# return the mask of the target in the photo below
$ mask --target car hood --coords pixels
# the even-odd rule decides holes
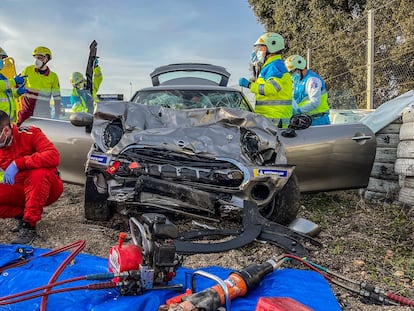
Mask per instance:
[[[99,148],[113,155],[117,155],[130,146],[168,150],[211,158],[230,158],[246,164],[262,164],[267,163],[271,160],[278,164],[286,164],[286,158],[277,135],[277,129],[270,120],[250,112],[227,108],[198,109],[186,110],[175,110],[158,106],[147,106],[129,102],[118,102],[100,102],[95,111],[92,132],[92,137]],[[117,122],[123,129],[122,138],[111,148],[107,148],[107,130]]]

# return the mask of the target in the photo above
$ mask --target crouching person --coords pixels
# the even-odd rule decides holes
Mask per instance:
[[[17,237],[10,242],[14,244],[30,244],[36,236],[36,224],[41,219],[43,208],[57,201],[63,191],[63,183],[59,177],[57,168],[60,158],[59,153],[53,144],[38,127],[18,127],[11,124],[9,116],[4,112],[0,110],[0,166],[1,170],[0,177],[0,218],[17,218],[18,226],[11,231],[17,232]]]

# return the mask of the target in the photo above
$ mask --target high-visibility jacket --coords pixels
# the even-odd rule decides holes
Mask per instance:
[[[93,113],[94,108],[92,95],[91,95],[89,90],[85,89],[81,89],[73,88],[70,99],[72,110],[74,112],[86,112]]]
[[[325,83],[323,79],[316,73],[309,69],[305,77],[301,80],[295,81],[294,92],[294,99],[302,113],[305,113],[311,116],[311,117],[317,115],[319,116],[325,113],[329,114],[328,96]]]
[[[18,124],[20,124],[26,119],[33,115],[49,118],[51,117],[51,111],[50,102],[52,97],[53,97],[55,109],[55,117],[63,113],[64,111],[62,107],[59,80],[57,74],[53,72],[48,68],[44,71],[41,71],[33,65],[23,68],[22,75],[27,77],[25,86],[28,91],[22,96],[22,107],[19,113],[18,119]]]
[[[92,92],[92,96],[95,103],[99,101],[99,98],[97,97],[97,93],[101,84],[103,80],[103,75],[100,67],[99,65],[95,67],[94,66],[93,75],[93,79],[92,88],[93,86]]]
[[[15,90],[16,83],[15,83],[14,79],[10,79],[6,78],[3,74],[0,74],[0,110],[3,111],[8,114],[12,122],[16,122],[16,104],[15,100],[18,96],[18,95]]]
[[[94,107],[94,103],[99,101],[97,94],[99,87],[103,79],[103,76],[101,71],[100,66],[96,66],[93,72],[92,95],[89,90],[85,89],[78,89],[74,87],[71,94],[70,100],[73,112],[86,112],[93,113]]]
[[[60,86],[58,77],[56,73],[51,71],[48,67],[44,73],[42,73],[32,65],[23,69],[22,76],[27,76],[25,86],[29,92],[25,96],[49,102],[52,95],[55,102],[61,102]],[[33,96],[33,94],[37,94],[37,96]]]
[[[250,84],[250,91],[256,95],[255,112],[273,120],[274,118],[277,123],[280,119],[284,127],[288,127],[287,126],[292,115],[292,107],[293,87],[290,75],[280,55],[275,55],[268,58],[261,69],[258,77],[256,81]]]

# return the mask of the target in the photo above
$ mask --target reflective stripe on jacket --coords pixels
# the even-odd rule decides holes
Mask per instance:
[[[256,96],[255,112],[271,119],[281,119],[284,127],[287,127],[289,120],[292,115],[292,100],[293,88],[291,78],[280,55],[269,56],[261,70],[258,79],[250,84],[250,89]]]
[[[16,85],[14,79],[7,79],[4,75],[0,74],[0,110],[3,111],[9,115],[12,122],[16,122],[16,103],[14,98],[15,98],[19,97],[14,89]]]
[[[328,99],[328,95],[326,90],[326,86],[324,80],[316,73],[309,69],[305,77],[301,80],[295,83],[294,92],[294,98],[297,103],[299,108],[306,106],[310,102],[309,95],[306,89],[306,84],[310,78],[315,78],[319,79],[322,83],[320,102],[318,106],[310,111],[305,112],[311,116],[317,114],[325,113],[329,113]]]
[[[25,86],[29,92],[25,94],[26,97],[34,99],[38,99],[44,101],[50,101],[52,95],[55,103],[60,103],[61,99],[60,88],[59,80],[57,74],[53,72],[48,68],[46,72],[42,74],[39,70],[34,67],[34,64],[23,69],[22,76],[27,76]]]

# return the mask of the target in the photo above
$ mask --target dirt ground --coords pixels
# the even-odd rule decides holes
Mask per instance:
[[[319,224],[323,229],[317,238],[323,245],[322,249],[312,246],[310,260],[355,281],[368,281],[383,289],[414,300],[414,261],[413,257],[414,233],[414,221],[403,212],[403,208],[397,205],[382,202],[368,203],[361,199],[358,191],[344,192],[301,196],[302,207],[300,215]],[[46,208],[42,219],[38,225],[38,236],[32,246],[51,249],[66,245],[78,240],[87,240],[84,252],[106,258],[111,247],[116,245],[120,230],[126,230],[127,218],[124,222],[98,223],[85,221],[83,213],[83,187],[65,184],[65,190],[58,202]],[[213,264],[238,270],[252,263],[260,263],[284,253],[281,249],[273,245],[254,242],[250,245],[223,253],[185,256],[184,266],[195,268],[205,267]],[[394,306],[381,306],[363,303],[356,295],[335,285],[330,285],[344,310],[412,310],[408,307]],[[7,244],[15,235],[9,231],[16,220],[1,220],[0,233],[0,243]]]

